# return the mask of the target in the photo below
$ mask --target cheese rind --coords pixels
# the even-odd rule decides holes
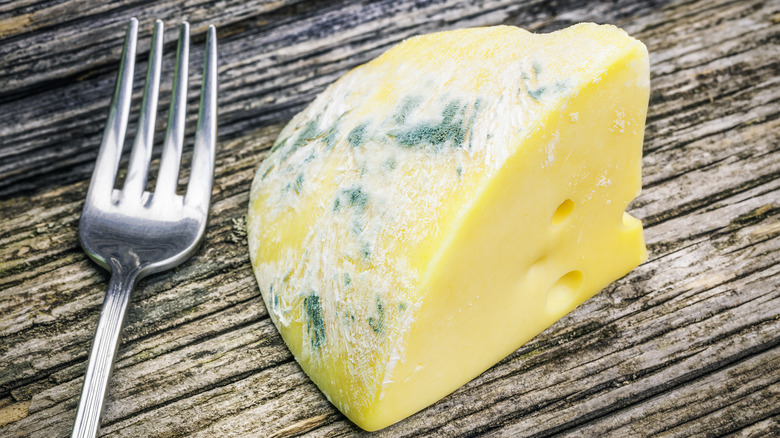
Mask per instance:
[[[253,180],[248,221],[250,256],[268,312],[302,368],[344,414],[367,431],[382,428],[427,406],[475,377],[646,258],[640,223],[623,211],[640,189],[641,149],[649,86],[647,52],[643,45],[612,26],[583,24],[550,34],[537,35],[506,26],[445,32],[413,38],[340,78],[286,126]]]

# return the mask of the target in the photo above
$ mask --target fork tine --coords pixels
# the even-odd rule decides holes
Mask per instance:
[[[183,142],[186,108],[189,50],[189,26],[188,22],[183,22],[180,27],[179,40],[177,52],[177,63],[174,76],[173,90],[169,112],[168,124],[164,143],[160,169],[153,198],[164,201],[175,195],[178,178],[180,161]]]
[[[217,39],[215,26],[211,25],[208,29],[206,45],[203,76],[197,128],[192,163],[192,167],[185,197],[185,204],[195,207],[204,212],[208,211],[212,185],[215,154],[217,125]]]
[[[131,18],[128,25],[117,82],[96,164],[90,184],[87,200],[97,197],[108,199],[112,192],[126,132],[129,108],[131,102],[138,27],[138,22],[136,18]]]
[[[162,20],[155,20],[154,30],[150,53],[142,106],[142,110],[139,117],[139,130],[136,136],[131,154],[130,161],[123,191],[123,196],[127,199],[140,199],[145,187],[151,155],[154,136],[159,89],[163,43],[164,26]]]

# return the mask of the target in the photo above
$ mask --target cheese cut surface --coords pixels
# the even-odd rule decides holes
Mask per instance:
[[[647,258],[640,222],[623,211],[641,189],[641,152],[649,89],[648,57],[644,45],[613,26],[581,24],[557,32],[538,35],[507,26],[458,30],[411,38],[337,80],[283,129],[268,158],[261,164],[253,181],[248,218],[250,258],[269,314],[301,366],[334,405],[359,426],[370,431],[385,427],[431,404],[472,379]]]

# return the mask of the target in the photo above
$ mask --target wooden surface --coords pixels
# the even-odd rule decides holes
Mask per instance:
[[[283,124],[337,77],[410,35],[445,29],[505,23],[545,33],[583,20],[618,24],[647,45],[652,61],[652,89],[644,149],[644,190],[629,210],[645,224],[650,259],[463,388],[376,436],[648,436],[780,436],[780,5],[780,1],[614,1],[610,2],[465,0],[352,2],[168,1],[20,0],[0,3],[0,436],[67,437],[73,420],[86,360],[108,278],[78,247],[77,223],[105,121],[127,18],[137,16],[142,24],[136,92],[139,96],[153,18],[167,20],[165,78],[171,77],[177,20],[189,19],[193,30],[191,83],[198,84],[206,25],[216,23],[220,40],[220,134],[212,209],[205,243],[195,257],[177,269],[142,280],[134,294],[110,390],[102,434],[113,437],[222,436],[346,436],[362,433],[333,408],[300,370],[269,319],[252,276],[246,248],[244,219],[251,177]],[[168,104],[170,80],[163,84],[162,105]],[[194,85],[189,95],[193,110],[199,90]]]

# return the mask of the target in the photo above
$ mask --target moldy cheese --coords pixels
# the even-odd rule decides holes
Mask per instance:
[[[284,128],[253,180],[248,218],[248,238],[252,265],[270,316],[303,369],[336,407],[359,426],[370,431],[385,427],[429,405],[474,378],[646,258],[641,223],[623,211],[639,191],[642,141],[649,89],[648,56],[644,45],[613,26],[581,24],[549,34],[535,34],[507,26],[456,30],[411,38],[350,72],[326,89]]]

